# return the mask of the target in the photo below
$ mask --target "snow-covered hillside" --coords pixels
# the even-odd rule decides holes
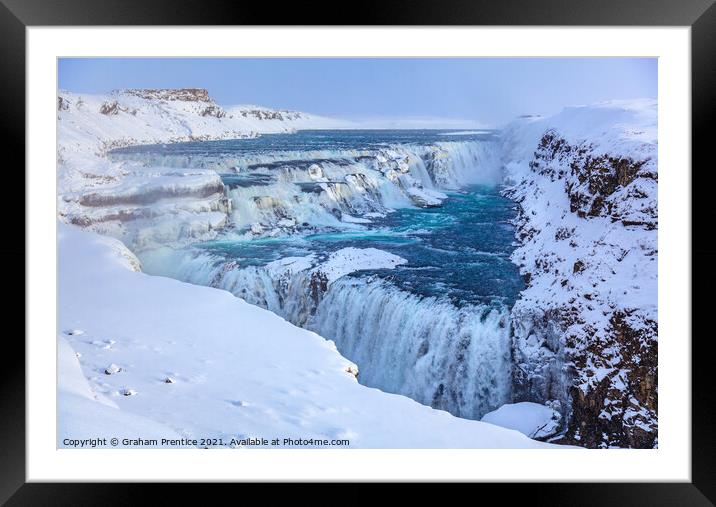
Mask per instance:
[[[554,117],[522,119],[508,126],[502,134],[502,151],[508,195],[519,204],[520,210],[516,225],[519,245],[512,257],[529,284],[512,310],[516,400],[553,404],[569,417],[565,441],[593,447],[655,447],[657,440],[657,104],[655,100],[623,101],[568,108]]]
[[[230,206],[225,197],[220,179],[213,170],[164,168],[144,169],[134,164],[110,162],[106,157],[107,151],[121,146],[254,137],[262,133],[293,132],[297,129],[346,128],[348,122],[292,111],[278,111],[256,106],[236,106],[225,109],[216,104],[205,89],[130,89],[115,91],[108,95],[88,95],[61,91],[58,96],[58,206],[61,219],[116,237],[139,235],[131,240],[139,246],[150,242],[167,243],[211,238],[225,225]]]
[[[142,274],[135,256],[118,241],[69,225],[59,224],[59,417],[58,446],[69,446],[65,439],[102,438],[157,439],[161,448],[161,439],[200,438],[222,439],[225,446],[240,446],[243,439],[261,438],[292,438],[287,447],[324,447],[322,441],[349,440],[349,447],[430,448],[474,448],[549,447],[518,432],[481,422],[461,419],[403,397],[364,387],[356,381],[357,368],[338,353],[333,343],[311,332],[295,327],[273,313],[249,304],[227,292]]]
[[[257,106],[233,106],[226,108],[219,106],[204,89],[127,89],[115,91],[107,95],[91,95],[62,91],[58,95],[58,119],[62,127],[58,130],[60,154],[65,150],[101,153],[119,146],[213,139],[231,139],[252,136],[262,133],[292,132],[298,129],[339,128],[349,126],[348,122],[309,114],[303,112],[274,110]]]

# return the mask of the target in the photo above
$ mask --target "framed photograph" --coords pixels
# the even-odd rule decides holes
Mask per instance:
[[[711,505],[716,497],[708,334],[694,331],[710,297],[692,292],[692,274],[705,290],[712,282],[706,128],[714,110],[716,9],[710,0],[684,2],[556,2],[411,2],[410,10],[390,1],[377,10],[356,9],[355,18],[315,20],[305,9],[184,1],[65,3],[2,1],[3,123],[11,161],[8,189],[25,188],[25,245],[8,237],[6,260],[25,267],[25,344],[9,339],[3,379],[1,500],[13,504],[131,502],[131,487],[74,483],[163,482],[535,482],[524,493],[531,503],[537,487],[545,504]],[[691,167],[705,165],[695,186]]]

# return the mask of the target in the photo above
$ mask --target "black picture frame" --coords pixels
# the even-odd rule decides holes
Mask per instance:
[[[716,119],[716,8],[713,0],[440,0],[387,1],[358,5],[334,3],[330,5],[295,3],[244,2],[217,0],[74,0],[58,1],[28,0],[2,0],[0,7],[0,64],[2,71],[0,98],[1,139],[5,141],[4,185],[18,201],[11,209],[24,209],[24,179],[25,155],[25,29],[32,26],[93,25],[524,25],[580,26],[603,25],[638,26],[691,26],[692,62],[692,166],[700,169],[683,168],[684,177],[692,177],[692,272],[699,275],[692,281],[692,483],[479,485],[483,489],[509,489],[511,498],[527,496],[531,504],[560,505],[714,505],[716,501],[716,446],[712,422],[716,414],[711,377],[711,335],[704,325],[711,301],[710,288],[715,286],[716,248],[711,240],[710,229],[714,164],[708,126]],[[66,505],[131,504],[142,498],[136,488],[121,484],[25,483],[25,348],[19,338],[24,321],[17,332],[4,334],[3,351],[7,358],[0,369],[0,502],[10,505]],[[17,266],[23,265],[27,274],[24,240],[2,245],[0,257],[6,272],[6,287],[20,287],[7,279],[7,274],[21,275]],[[5,298],[8,315],[21,315],[24,301],[14,289],[10,298]],[[6,235],[25,238],[25,223],[15,219]],[[162,495],[183,494],[184,488],[160,485]]]

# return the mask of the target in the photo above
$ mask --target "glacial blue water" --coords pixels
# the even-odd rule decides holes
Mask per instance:
[[[494,155],[495,134],[488,132],[465,134],[441,131],[307,131],[294,134],[267,135],[254,139],[131,147],[115,151],[112,156],[153,165],[214,168],[221,174],[233,207],[230,225],[215,240],[191,245],[179,250],[144,252],[139,256],[146,272],[218,287],[272,311],[335,342],[341,353],[360,367],[359,382],[389,392],[398,393],[461,417],[477,418],[511,400],[510,309],[524,284],[517,267],[508,260],[513,249],[515,204],[500,195],[499,172]],[[381,249],[408,260],[394,269],[359,270],[338,280],[317,297],[309,273],[300,271],[287,280],[261,267],[280,258],[313,255],[321,262],[333,252],[348,247]],[[410,193],[441,192],[447,196],[439,206],[417,207]]]
[[[490,130],[474,130],[466,131],[425,129],[427,130],[309,130],[283,134],[265,134],[255,138],[232,140],[203,141],[148,145],[139,145],[120,148],[113,150],[111,155],[117,158],[137,156],[144,157],[149,154],[168,156],[181,155],[199,157],[234,156],[252,156],[257,154],[282,152],[286,153],[319,151],[368,150],[400,144],[429,145],[437,142],[458,141],[490,140],[495,138],[498,132]]]
[[[509,259],[515,234],[510,222],[515,213],[514,203],[501,196],[498,187],[472,186],[458,192],[450,192],[448,198],[441,207],[399,209],[383,218],[375,218],[361,230],[336,231],[314,234],[303,237],[267,238],[248,240],[221,240],[205,243],[199,246],[218,258],[237,261],[242,266],[261,266],[283,257],[307,255],[313,253],[322,256],[345,247],[367,248],[372,247],[390,252],[407,260],[407,264],[388,270],[360,271],[349,276],[358,277],[379,276],[404,290],[422,296],[446,298],[458,306],[465,304],[500,304],[511,306],[518,293],[523,289],[523,281],[516,266]]]
[[[400,208],[382,218],[371,218],[372,223],[355,230],[335,230],[286,238],[220,239],[197,246],[220,258],[236,260],[242,266],[259,266],[282,257],[306,255],[310,253],[323,254],[349,246],[361,248],[372,247],[388,251],[407,259],[408,263],[393,270],[357,273],[353,276],[377,275],[386,278],[401,288],[422,296],[447,297],[455,304],[474,303],[511,305],[524,286],[516,266],[509,261],[514,235],[509,221],[514,217],[514,203],[500,195],[498,186],[475,185],[448,193],[449,197],[441,207],[427,209],[412,207]],[[491,142],[496,134],[491,131],[472,131],[468,134],[459,131],[429,130],[359,130],[327,131],[315,130],[286,134],[271,134],[249,139],[134,146],[113,150],[112,157],[171,162],[186,156],[189,165],[202,165],[202,161],[231,160],[262,161],[243,165],[241,172],[222,173],[222,179],[228,188],[270,185],[275,178],[267,166],[307,166],[325,161],[311,155],[326,154],[339,161],[348,153],[353,154],[399,145],[427,146],[443,142]],[[297,185],[316,185],[311,181]]]

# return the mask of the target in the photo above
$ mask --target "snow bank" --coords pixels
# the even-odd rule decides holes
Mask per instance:
[[[227,443],[233,438],[263,437],[335,439],[349,439],[351,447],[461,447],[547,447],[516,432],[482,422],[460,419],[405,398],[361,386],[354,377],[355,366],[338,354],[334,344],[311,332],[295,327],[273,313],[248,304],[224,291],[137,273],[128,259],[132,257],[118,241],[60,223],[59,228],[59,329],[84,331],[60,336],[80,355],[79,364],[89,384],[78,391],[77,363],[73,375],[67,375],[70,349],[62,344],[59,384],[59,447],[68,438],[126,435],[130,438],[166,437],[221,438]],[[108,376],[103,371],[111,364],[117,364],[122,371]],[[132,396],[121,395],[129,390],[137,392]],[[107,406],[105,398],[120,408]]]
[[[615,100],[587,105],[567,107],[555,115],[546,117],[534,116],[519,119],[506,126],[502,133],[503,143],[503,156],[506,161],[512,162],[530,159],[546,130],[551,129],[558,131],[563,138],[573,144],[588,141],[595,152],[627,153],[652,155],[652,148],[657,142],[657,101],[653,99],[639,99],[635,100]]]
[[[255,105],[237,105],[226,107],[227,114],[235,120],[244,124],[244,128],[263,133],[279,133],[294,130],[339,129],[359,128],[351,121],[326,117],[302,112],[282,110],[277,110]]]
[[[545,438],[554,435],[560,427],[561,416],[558,412],[547,406],[530,402],[520,402],[522,403],[506,404],[493,411],[486,414],[482,417],[481,421],[507,428],[516,430],[525,435],[531,438]]]
[[[315,255],[307,255],[309,256],[297,257],[285,257],[269,263],[264,267],[273,278],[277,278],[290,275],[311,269],[315,264],[316,259]]]
[[[261,269],[266,271],[274,280],[284,277],[289,277],[298,273],[306,272],[306,279],[318,274],[328,286],[338,279],[352,273],[364,270],[392,269],[399,265],[407,263],[406,259],[382,250],[374,248],[364,248],[346,247],[333,252],[325,260],[321,261],[313,254],[302,257],[285,257],[269,263]]]
[[[326,261],[319,265],[316,269],[325,275],[327,279],[327,284],[329,285],[339,278],[354,272],[364,270],[391,269],[399,265],[407,263],[407,260],[385,251],[374,248],[359,248],[349,247],[338,250],[332,253]]]
[[[254,136],[260,133],[292,132],[298,129],[331,128],[347,124],[342,121],[294,111],[279,111],[256,106],[235,106],[223,108],[213,101],[204,89],[139,90],[129,89],[115,91],[106,95],[91,95],[62,91],[58,94],[58,120],[62,127],[58,132],[58,143],[61,151],[103,153],[110,149],[121,146],[212,139],[231,139]]]

